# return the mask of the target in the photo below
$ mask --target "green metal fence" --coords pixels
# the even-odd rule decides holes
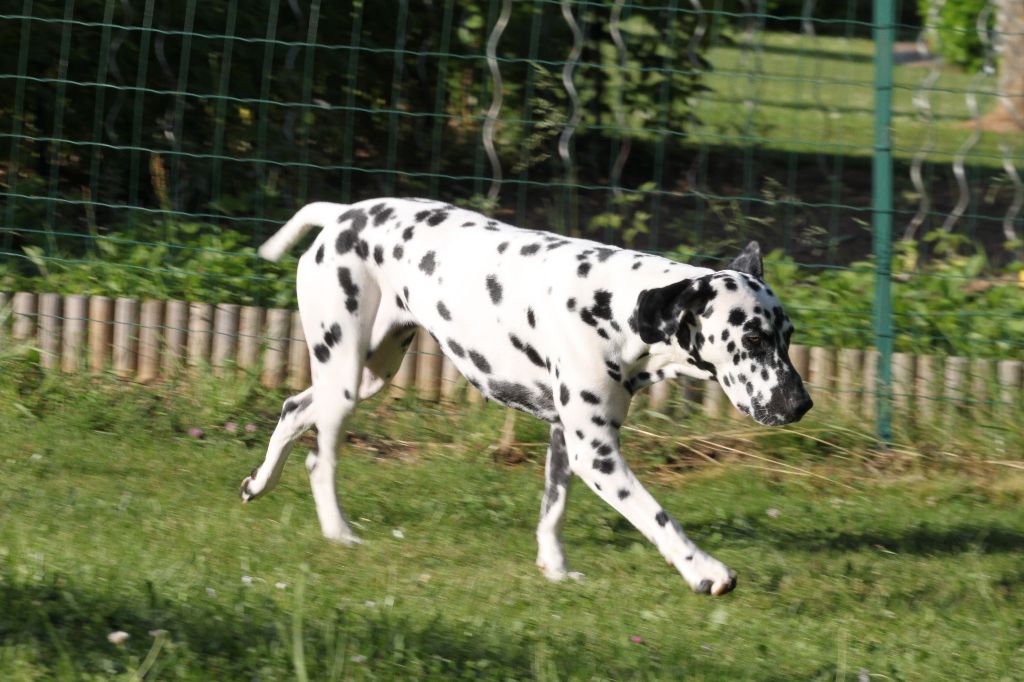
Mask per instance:
[[[1024,291],[1020,274],[1024,95],[1006,75],[1021,61],[1024,22],[1010,2],[839,2],[743,0],[572,2],[555,0],[359,1],[18,0],[0,15],[0,289],[290,307],[294,260],[277,266],[258,261],[253,249],[303,202],[318,199],[345,201],[390,194],[436,197],[481,209],[504,220],[712,264],[754,237],[772,254],[767,274],[797,322],[798,341],[809,346],[878,351],[866,390],[879,398],[873,417],[884,440],[893,436],[889,408],[903,399],[945,401],[985,409],[1019,401],[1018,361],[1024,358]],[[951,393],[947,383],[962,357],[985,376]],[[894,352],[931,360],[893,377]],[[932,372],[939,388],[929,394],[910,389]],[[949,9],[971,5],[970,21]]]

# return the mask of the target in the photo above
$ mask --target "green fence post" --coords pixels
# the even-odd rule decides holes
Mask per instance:
[[[872,172],[872,204],[873,238],[876,272],[873,312],[875,341],[878,352],[878,370],[876,376],[876,425],[878,437],[885,443],[890,442],[892,436],[891,413],[891,359],[893,348],[892,294],[891,289],[891,241],[893,198],[893,176],[891,131],[890,127],[892,100],[893,72],[894,12],[892,0],[873,0],[873,32],[875,44],[875,106],[874,150]]]

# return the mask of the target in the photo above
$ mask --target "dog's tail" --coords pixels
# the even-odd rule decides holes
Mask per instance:
[[[336,220],[347,206],[329,202],[314,202],[303,207],[283,226],[263,244],[259,247],[258,252],[261,257],[270,261],[278,261],[310,228],[317,227],[322,228]]]

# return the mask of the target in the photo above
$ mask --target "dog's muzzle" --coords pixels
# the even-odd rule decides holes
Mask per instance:
[[[813,402],[799,377],[794,382],[780,386],[773,394],[770,400],[765,403],[754,402],[752,406],[752,416],[759,423],[771,426],[778,426],[798,422],[813,406]]]

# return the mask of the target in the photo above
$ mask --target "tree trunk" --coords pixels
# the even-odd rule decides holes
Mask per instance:
[[[1015,132],[1024,130],[1024,3],[1019,0],[996,0],[997,18],[996,24],[997,32],[998,79],[999,103],[997,109],[982,117],[980,123],[983,129],[994,132]]]

